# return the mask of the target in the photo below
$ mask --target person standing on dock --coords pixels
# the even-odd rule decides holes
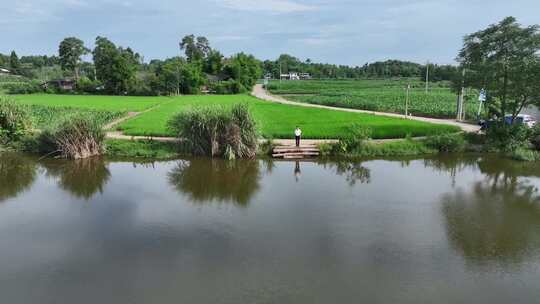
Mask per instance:
[[[300,145],[300,141],[302,133],[302,130],[297,126],[294,133],[295,133],[296,148],[297,147],[301,146]]]

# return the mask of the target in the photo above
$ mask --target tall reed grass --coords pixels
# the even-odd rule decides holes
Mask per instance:
[[[105,134],[101,124],[89,117],[82,115],[75,115],[64,118],[56,125],[43,131],[39,137],[39,147],[42,153],[56,154],[64,158],[79,159],[100,155],[104,152],[105,148],[104,144]]]
[[[252,158],[256,156],[258,135],[255,121],[252,116],[247,105],[243,104],[238,104],[229,109],[222,107],[202,107],[194,108],[178,114],[171,118],[168,124],[168,128],[179,138],[185,141],[193,154],[214,157],[223,157],[228,159],[243,158]]]
[[[6,97],[0,97],[0,144],[7,144],[22,139],[31,129],[31,116],[28,107],[23,105],[18,104]]]

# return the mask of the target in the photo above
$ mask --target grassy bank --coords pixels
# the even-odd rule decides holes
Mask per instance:
[[[178,143],[170,142],[144,141],[114,140],[106,140],[106,150],[105,155],[111,157],[145,158],[160,159],[172,159],[180,156],[182,149]]]
[[[374,142],[366,141],[361,144],[361,147],[351,150],[342,149],[338,144],[324,144],[319,146],[319,148],[323,157],[339,157],[350,158],[381,157],[408,156],[414,156],[434,154],[439,152],[437,149],[430,146],[423,140],[404,139],[390,142]]]

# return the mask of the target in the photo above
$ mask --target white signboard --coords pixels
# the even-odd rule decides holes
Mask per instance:
[[[480,117],[482,109],[483,104],[486,100],[486,93],[485,89],[481,89],[478,100],[480,101],[478,111],[477,116]]]
[[[486,91],[483,89],[482,89],[479,94],[479,96],[478,100],[481,102],[485,102],[486,100]]]

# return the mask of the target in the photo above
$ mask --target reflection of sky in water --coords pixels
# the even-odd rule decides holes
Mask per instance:
[[[183,183],[183,189],[171,183],[170,175],[178,166],[178,162],[165,162],[146,165],[118,162],[106,163],[110,175],[99,190],[87,199],[59,186],[59,179],[40,168],[32,186],[0,204],[0,294],[11,303],[71,303],[127,302],[138,303],[215,303],[267,302],[296,303],[350,302],[359,300],[403,303],[438,302],[441,298],[458,303],[474,297],[476,303],[529,302],[540,297],[537,283],[540,278],[540,215],[530,206],[527,218],[521,217],[522,211],[509,204],[534,200],[507,191],[513,185],[492,182],[493,177],[505,172],[508,179],[540,186],[540,179],[532,173],[520,178],[516,172],[526,172],[503,160],[442,159],[395,161],[367,161],[361,165],[300,163],[301,175],[297,182],[295,175],[295,162],[258,163],[256,172],[214,164],[222,173],[247,174],[244,178],[224,179],[214,171],[192,165],[202,176],[186,175],[195,180]],[[210,185],[208,203],[197,199],[200,182],[223,183],[234,192],[245,187],[256,187],[245,204],[238,204],[236,195],[224,192],[224,188]],[[481,241],[516,258],[488,254],[473,246]],[[482,210],[513,215],[493,222],[482,222]],[[474,222],[482,227],[504,230],[479,235]],[[506,200],[499,201],[495,207],[484,200],[505,194]],[[517,235],[526,242],[504,242],[505,237],[511,238]],[[461,215],[473,222],[455,221]],[[513,223],[521,229],[508,229]],[[486,241],[483,236],[496,239]]]

